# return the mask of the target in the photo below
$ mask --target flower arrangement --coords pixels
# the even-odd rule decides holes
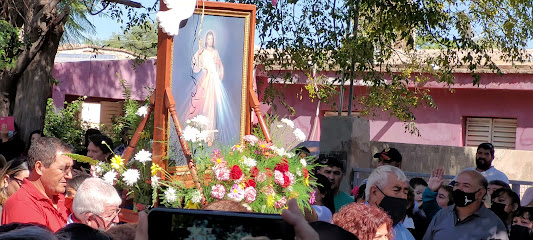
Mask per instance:
[[[67,154],[72,158],[80,162],[85,162],[91,164],[91,169],[90,173],[92,177],[97,177],[114,186],[118,189],[123,190],[126,198],[132,198],[133,202],[137,204],[135,210],[143,210],[145,205],[152,205],[153,201],[154,191],[149,180],[153,180],[151,172],[152,167],[150,165],[152,160],[151,153],[143,149],[136,153],[133,159],[126,163],[124,159],[119,155],[114,155],[111,159],[109,163],[98,161],[85,156],[74,154]]]
[[[301,159],[292,152],[287,152],[284,148],[278,147],[253,135],[247,135],[243,137],[243,142],[226,150],[212,149],[207,155],[204,147],[202,152],[195,151],[194,157],[197,167],[202,189],[186,190],[182,188],[179,181],[173,180],[172,176],[167,176],[164,181],[160,181],[158,186],[161,193],[162,202],[165,206],[174,207],[180,206],[180,202],[187,208],[196,208],[200,206],[203,196],[208,203],[224,199],[232,200],[240,203],[254,212],[271,213],[280,213],[289,199],[295,198],[306,207],[310,208],[309,201],[312,189],[310,185],[311,171],[314,165],[307,164],[306,159]],[[199,142],[205,141],[205,131],[200,128],[196,128],[195,133],[185,136],[191,145],[199,146]],[[199,120],[190,120],[190,124],[198,126]],[[281,121],[289,126],[292,122]],[[206,121],[208,120],[198,116],[196,118]],[[293,133],[301,135],[301,130]],[[185,129],[194,128],[189,125]]]

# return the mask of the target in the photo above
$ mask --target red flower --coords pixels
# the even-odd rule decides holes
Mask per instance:
[[[250,171],[250,176],[252,177],[256,177],[258,175],[259,171],[259,169],[255,166],[251,168]]]
[[[277,170],[283,173],[288,171],[289,169],[289,165],[284,161],[281,162],[276,164],[276,166],[274,170]]]
[[[282,187],[285,188],[289,186],[290,186],[291,183],[289,178],[288,176],[284,174],[283,177],[284,181]]]
[[[250,186],[255,188],[256,187],[256,183],[253,179],[249,179],[249,180],[245,182],[245,188],[250,187]]]
[[[240,178],[242,175],[243,174],[242,171],[238,165],[234,165],[232,168],[231,172],[230,173],[231,178],[234,180],[240,179]]]
[[[308,171],[308,170],[304,168],[303,170],[304,178],[307,178],[309,176]]]

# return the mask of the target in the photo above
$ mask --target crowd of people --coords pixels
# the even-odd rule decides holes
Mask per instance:
[[[533,225],[533,189],[528,189],[522,198],[510,188],[507,176],[492,166],[494,158],[494,148],[489,142],[478,146],[476,157],[476,166],[462,170],[449,184],[445,182],[443,169],[435,169],[427,181],[421,178],[408,179],[401,169],[402,155],[397,149],[389,148],[375,154],[378,165],[366,179],[352,190],[353,197],[339,189],[346,172],[344,162],[334,157],[321,157],[312,160],[319,164],[315,172],[316,186],[313,193],[312,209],[301,210],[295,200],[288,201],[288,209],[283,211],[282,217],[295,228],[296,236],[302,239],[360,239],[364,240],[393,239],[401,240],[422,239],[532,239]],[[8,148],[10,139],[2,136],[0,147],[1,180],[0,203],[2,207],[0,233],[0,239],[148,239],[147,215],[141,211],[138,224],[121,223],[119,215],[123,206],[123,199],[114,187],[100,179],[89,176],[90,167],[74,162],[67,154],[74,151],[70,145],[56,138],[43,136],[39,131],[32,135],[28,148]],[[112,156],[113,141],[99,132],[94,131],[86,136],[86,151],[80,153],[101,161],[108,161]],[[244,207],[227,200],[205,206],[208,210],[248,211]]]

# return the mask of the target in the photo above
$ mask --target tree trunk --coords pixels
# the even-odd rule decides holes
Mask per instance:
[[[44,124],[44,120],[47,98],[51,97],[52,87],[52,73],[55,57],[63,31],[63,27],[57,26],[46,39],[41,51],[39,51],[22,75],[18,82],[14,107],[13,115],[19,128],[19,136],[27,143],[29,139],[29,134],[35,130],[41,130]]]
[[[17,0],[4,2],[0,7],[0,19],[8,20],[11,25],[17,27],[23,27],[24,31],[23,36],[24,48],[17,58],[16,66],[12,69],[0,69],[0,116],[14,116],[15,121],[19,128],[19,136],[27,143],[31,131],[42,129],[45,113],[47,99],[51,94],[51,75],[58,46],[64,31],[64,26],[70,12],[70,6],[65,3],[63,7],[59,7],[61,0],[48,0],[44,1],[36,0]]]

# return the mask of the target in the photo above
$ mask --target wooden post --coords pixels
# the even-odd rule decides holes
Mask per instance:
[[[255,113],[258,119],[261,128],[267,142],[272,142],[271,137],[268,130],[261,111],[259,107],[260,103],[259,104],[258,98],[256,94],[252,88],[249,88],[248,97],[251,108]]]
[[[125,150],[123,156],[124,160],[125,158],[125,163],[128,162],[132,155],[136,147],[148,120],[150,117],[154,107],[154,95],[152,95],[150,99],[150,103],[147,110],[147,113],[139,124],[135,132],[130,141],[128,146]]]

